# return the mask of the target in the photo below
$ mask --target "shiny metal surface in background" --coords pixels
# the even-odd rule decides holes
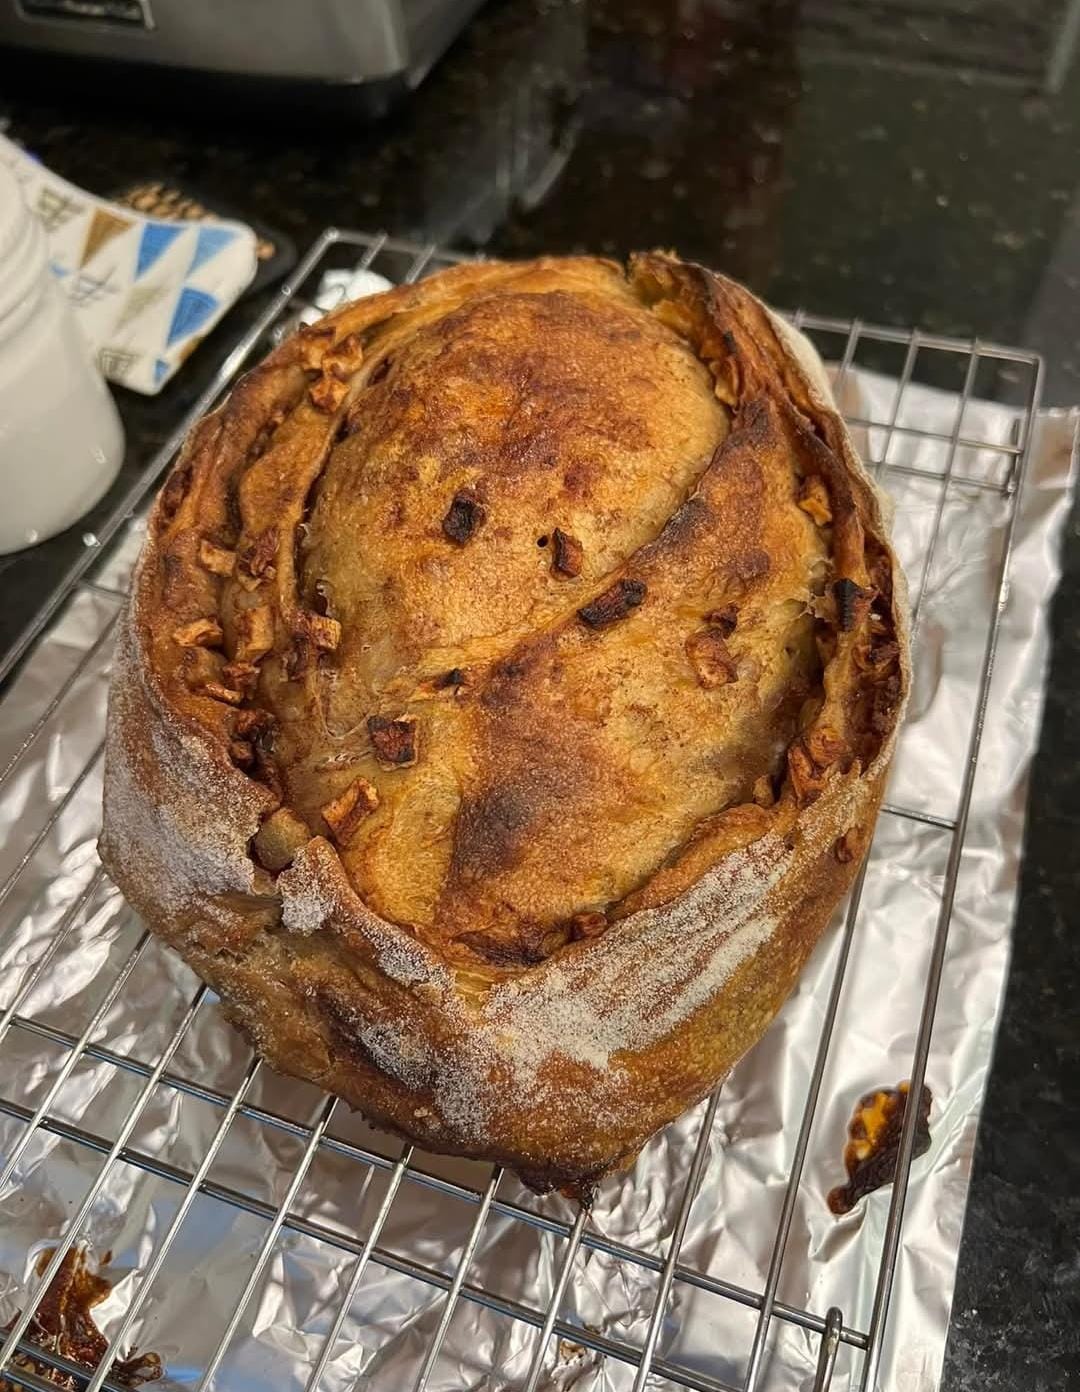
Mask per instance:
[[[1025,773],[1036,735],[1046,654],[1043,611],[1056,579],[1056,546],[1071,484],[1075,419],[1037,413],[1038,362],[1029,354],[801,316],[836,370],[839,401],[896,507],[895,535],[913,590],[916,680],[908,721],[864,876],[774,1026],[707,1102],[656,1137],[630,1172],[607,1181],[588,1216],[558,1197],[538,1198],[489,1166],[408,1152],[311,1088],[259,1068],[206,989],[133,918],[96,863],[101,741],[111,638],[141,526],[115,515],[116,542],[62,582],[43,633],[0,707],[0,1323],[32,1308],[41,1252],[77,1240],[106,1266],[114,1289],[95,1314],[114,1346],[89,1386],[101,1387],[114,1354],[135,1347],[160,1353],[170,1387],[440,1389],[665,1387],[790,1389],[875,1387],[930,1392],[940,1370],[974,1137],[1005,972],[1023,822]],[[933,1092],[930,1151],[913,1164],[910,1184],[878,1191],[836,1220],[824,1197],[843,1177],[841,1157],[850,1111],[862,1093],[920,1072]],[[440,253],[353,235],[326,238],[227,367],[231,376],[282,316],[313,297],[320,272],[358,259],[398,280],[441,264]]]

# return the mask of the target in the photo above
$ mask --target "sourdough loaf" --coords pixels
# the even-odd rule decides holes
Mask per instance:
[[[558,1185],[581,1195],[711,1087],[768,1026],[853,877],[869,843],[908,682],[903,587],[876,493],[853,450],[811,350],[740,286],[673,257],[650,253],[622,266],[587,258],[465,265],[342,308],[281,345],[195,428],[154,507],[115,664],[109,716],[102,860],[133,905],[218,993],[230,1017],[275,1068],[317,1082],[420,1146],[503,1162],[538,1189]]]

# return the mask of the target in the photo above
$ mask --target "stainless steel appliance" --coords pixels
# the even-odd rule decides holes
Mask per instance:
[[[378,106],[394,93],[416,86],[483,0],[273,0],[87,0],[0,0],[0,43],[42,55],[78,60],[84,74],[87,65],[122,65],[155,78],[170,74],[245,85],[295,83],[324,88],[348,88],[358,97],[373,96]]]

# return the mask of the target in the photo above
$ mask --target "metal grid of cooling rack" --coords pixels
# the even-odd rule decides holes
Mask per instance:
[[[684,1283],[757,1312],[741,1392],[756,1392],[762,1385],[767,1337],[774,1320],[820,1335],[815,1392],[828,1388],[840,1344],[862,1353],[857,1385],[875,1389],[905,1210],[917,1109],[907,1110],[867,1328],[849,1327],[839,1307],[817,1312],[778,1300],[780,1275],[860,905],[865,866],[850,899],[766,1278],[761,1289],[749,1289],[679,1260],[691,1204],[702,1177],[720,1090],[703,1110],[692,1155],[677,1188],[671,1238],[658,1250],[614,1240],[593,1229],[584,1210],[572,1221],[530,1209],[498,1194],[501,1170],[494,1168],[483,1186],[462,1183],[428,1170],[410,1148],[395,1159],[330,1133],[336,1100],[324,1098],[312,1123],[301,1122],[250,1101],[260,1065],[251,1059],[234,1091],[225,1092],[171,1070],[178,1048],[208,992],[197,988],[155,1062],[145,1062],[95,1042],[102,1022],[151,942],[143,930],[126,960],[101,985],[104,994],[79,1035],[24,1009],[62,959],[70,931],[105,880],[100,865],[64,908],[54,933],[0,1012],[0,1039],[15,1029],[57,1045],[60,1062],[34,1110],[0,1095],[0,1114],[24,1124],[8,1154],[0,1158],[0,1193],[6,1188],[35,1132],[49,1133],[103,1157],[100,1167],[0,1344],[0,1381],[46,1392],[51,1383],[11,1362],[18,1352],[73,1378],[90,1392],[121,1392],[108,1373],[124,1346],[145,1297],[198,1194],[207,1195],[259,1219],[267,1226],[252,1269],[211,1355],[193,1382],[200,1392],[213,1382],[282,1231],[313,1237],[354,1260],[336,1312],[307,1382],[308,1392],[319,1388],[368,1265],[404,1274],[445,1295],[440,1316],[413,1386],[424,1392],[457,1305],[467,1301],[538,1331],[522,1392],[536,1392],[552,1339],[562,1337],[635,1369],[635,1392],[653,1375],[698,1392],[738,1392],[717,1377],[658,1356],[658,1338],[675,1283]],[[874,469],[885,484],[893,471],[936,479],[935,513],[918,575],[912,575],[913,629],[917,631],[931,578],[947,497],[953,488],[993,489],[1008,508],[967,752],[951,816],[886,803],[882,814],[929,824],[948,835],[949,851],[910,1072],[913,1096],[923,1082],[984,721],[1016,514],[1042,376],[1038,356],[993,345],[799,313],[791,316],[804,330],[838,347],[837,394],[864,348],[893,352],[901,366],[890,420],[849,422],[870,429]],[[92,664],[106,660],[124,593],[108,563],[111,542],[145,502],[193,420],[211,405],[248,359],[296,319],[321,271],[334,256],[369,265],[389,256],[396,280],[412,280],[463,257],[439,248],[332,228],[325,232],[99,532],[97,542],[62,577],[35,620],[0,666],[0,679],[8,674],[69,600],[84,594],[112,607],[100,632],[31,720],[0,773],[0,800],[8,798],[20,762]],[[111,1170],[125,1165],[179,1186],[182,1196],[94,1373],[34,1344],[27,1336],[36,1303],[76,1240]],[[637,1345],[561,1319],[563,1301],[582,1247],[656,1275],[655,1297],[644,1337]],[[559,1239],[561,1248],[549,1302],[536,1308],[470,1281],[470,1267],[488,1217],[493,1213]],[[414,1184],[476,1211],[451,1272],[442,1271],[381,1242],[399,1192]],[[388,1178],[384,1196],[365,1235],[344,1233],[298,1212],[295,1200],[318,1154],[333,1154]],[[211,1178],[211,1169],[231,1126],[241,1116],[292,1137],[302,1149],[285,1191],[276,1205]],[[140,1114],[155,1087],[211,1104],[220,1119],[196,1168],[188,1170],[138,1148],[132,1141]],[[63,1117],[53,1103],[78,1063],[91,1059],[142,1082],[139,1092],[115,1134],[100,1135]],[[948,434],[922,433],[902,421],[901,404],[922,354],[952,365],[959,387],[955,426]],[[102,758],[99,729],[85,761],[64,786],[54,789],[45,817],[0,887],[0,935],[11,931],[19,881]],[[965,410],[986,367],[1027,384],[1014,389],[1019,427],[1009,444],[965,435]],[[889,445],[904,433],[932,438],[943,452],[939,471],[890,460]],[[954,467],[961,450],[987,450],[1007,462],[999,479],[967,475]]]

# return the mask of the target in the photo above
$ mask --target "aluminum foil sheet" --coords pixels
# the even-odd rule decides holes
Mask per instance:
[[[58,1241],[93,1191],[80,1238],[114,1285],[95,1315],[109,1337],[140,1300],[124,1344],[160,1354],[167,1388],[198,1387],[220,1354],[212,1386],[234,1392],[304,1389],[321,1358],[360,1248],[387,1194],[391,1169],[363,1162],[366,1152],[396,1160],[399,1146],[338,1105],[298,1182],[310,1124],[326,1114],[315,1090],[257,1069],[244,1100],[260,1111],[233,1119],[194,1198],[187,1191],[223,1120],[206,1091],[232,1096],[250,1064],[249,1052],[187,969],[144,931],[97,867],[100,759],[111,629],[142,528],[136,520],[96,575],[97,588],[80,587],[0,703],[0,771],[14,759],[0,806],[0,880],[26,862],[0,907],[0,1013],[0,1113],[0,1160],[24,1146],[0,1200],[0,1324],[24,1305],[38,1257]],[[927,1075],[933,1096],[930,1150],[915,1163],[879,1385],[893,1392],[922,1392],[938,1382],[977,1122],[1005,978],[1024,819],[1025,779],[1037,733],[1047,654],[1045,611],[1057,579],[1057,546],[1071,487],[1075,417],[1049,413],[1038,418]],[[947,827],[884,813],[879,821],[777,1296],[785,1305],[821,1314],[838,1304],[850,1329],[867,1330],[890,1192],[880,1189],[839,1220],[828,1211],[825,1194],[844,1179],[841,1158],[849,1116],[861,1093],[907,1078],[951,835]],[[700,1272],[756,1294],[763,1289],[840,940],[840,915],[774,1026],[722,1086],[702,1182],[693,1203],[656,1353],[662,1370],[678,1366],[706,1384],[742,1384],[757,1311],[684,1278]],[[994,489],[955,485],[946,494],[934,557],[919,611],[915,689],[887,801],[949,822],[955,815],[1010,500]],[[443,1314],[445,1280],[454,1274],[491,1171],[471,1162],[414,1156],[435,1184],[406,1173],[354,1298],[328,1352],[319,1387],[393,1392],[412,1386]],[[575,1209],[560,1197],[539,1198],[502,1176],[427,1386],[433,1392],[520,1387],[536,1346],[536,1329],[483,1306],[479,1292],[544,1313],[558,1275],[566,1237],[520,1221],[520,1209],[572,1223]],[[604,1183],[585,1231],[649,1255],[653,1268],[583,1243],[560,1309],[569,1325],[636,1346],[644,1339],[703,1108],[652,1140],[632,1171]],[[919,601],[920,579],[942,492],[935,479],[890,470],[897,543]],[[631,1388],[634,1368],[566,1337],[551,1339],[540,1387],[585,1392]],[[820,1336],[774,1317],[761,1387],[802,1392],[812,1383]],[[914,385],[905,392],[899,420],[949,437],[959,408],[955,394]],[[854,371],[843,384],[843,405],[870,420],[889,421],[896,382]],[[964,414],[964,435],[990,441],[1015,439],[1016,410],[972,399]],[[946,466],[942,442],[897,433],[888,446],[891,461],[934,471]],[[954,474],[1001,482],[1010,460],[994,451],[959,448]],[[857,1387],[862,1354],[842,1344],[832,1388]],[[173,1042],[167,1075],[134,1111],[150,1070]],[[255,1270],[274,1213],[286,1202],[290,1215]],[[44,1105],[48,1121],[24,1142],[26,1114]],[[34,719],[54,701],[44,732],[21,750]],[[103,1154],[123,1132],[126,1147],[103,1174]],[[91,1048],[74,1057],[66,1042],[89,1029]],[[862,438],[870,458],[881,453],[883,431]],[[167,1239],[169,1250],[149,1284],[143,1276]]]

